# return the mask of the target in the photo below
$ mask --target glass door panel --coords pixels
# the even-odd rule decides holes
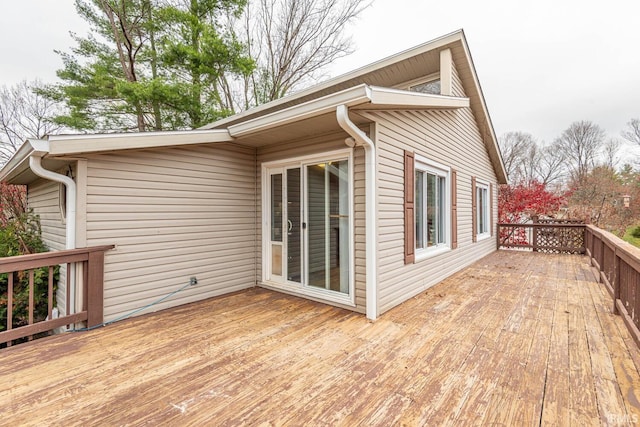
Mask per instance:
[[[308,229],[307,233],[308,247],[308,285],[349,294],[349,189],[348,160],[306,165],[307,185],[307,211]]]
[[[325,164],[307,166],[307,215],[308,229],[307,233],[308,245],[308,278],[307,282],[309,286],[327,288],[327,278],[326,253],[327,247],[326,242],[327,224],[326,222],[328,215],[325,208],[325,198],[326,194],[325,181]]]
[[[282,276],[283,232],[282,234],[283,222],[283,208],[282,173],[273,173],[270,177],[270,199],[270,243],[271,265],[270,271],[272,276]]]
[[[286,170],[287,187],[286,191],[287,199],[287,280],[299,283],[302,281],[302,260],[301,243],[302,239],[301,230],[302,223],[301,208],[301,177],[300,168]]]

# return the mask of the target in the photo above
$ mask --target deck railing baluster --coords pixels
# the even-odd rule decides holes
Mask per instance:
[[[7,331],[12,330],[13,316],[13,292],[14,272],[8,272],[8,290],[7,313]],[[11,341],[7,341],[7,346],[11,346]]]
[[[53,311],[53,284],[54,268],[53,266],[49,266],[48,273],[48,298],[47,302],[48,314],[48,319],[52,319]]]
[[[26,339],[30,341],[36,336],[63,326],[85,322],[90,326],[100,325],[103,320],[103,290],[104,252],[115,247],[111,245],[26,255],[13,257],[0,258],[0,274],[7,273],[7,309],[6,330],[0,332],[0,345],[10,346],[15,340]],[[16,286],[14,274],[27,275],[28,301],[27,325],[13,328],[15,303],[16,299],[14,293]],[[66,313],[53,320],[54,297],[54,277],[55,268],[59,265],[67,265],[67,272]],[[83,265],[82,283],[76,288],[84,290],[83,301],[83,309],[76,313],[70,314],[70,279],[71,265]],[[36,269],[47,268],[48,273],[47,292],[47,319],[36,318],[36,313],[41,313],[44,308],[44,301],[36,306],[36,291],[43,286],[39,283],[36,289]],[[44,317],[44,313],[37,315]]]
[[[28,311],[28,325],[32,325],[34,318],[34,279],[34,270],[30,268],[29,273],[29,293],[28,298],[29,302]],[[33,337],[32,335],[29,335],[28,340],[31,341]]]

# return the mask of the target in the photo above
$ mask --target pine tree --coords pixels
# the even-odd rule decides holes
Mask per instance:
[[[195,128],[231,112],[219,95],[217,79],[221,71],[247,73],[253,69],[253,62],[245,55],[243,46],[219,31],[219,19],[230,13],[239,13],[244,5],[245,0],[186,0],[181,3],[156,0],[76,0],[77,11],[91,26],[92,32],[88,37],[73,36],[76,44],[70,53],[60,52],[64,67],[57,72],[63,83],[49,88],[45,93],[52,98],[65,101],[69,110],[68,114],[56,118],[57,122],[71,128],[87,131],[138,131]]]

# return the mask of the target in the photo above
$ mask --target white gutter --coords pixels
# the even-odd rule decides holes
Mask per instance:
[[[49,153],[49,142],[44,140],[29,140],[28,143],[33,147],[33,151],[29,157],[29,163],[30,169],[38,176],[56,182],[62,183],[66,188],[66,238],[65,249],[76,249],[76,183],[70,177],[45,169],[42,165],[42,158]],[[70,293],[70,305],[74,308],[72,312],[69,307],[66,308],[67,314],[71,314],[75,312],[76,302],[75,275],[75,264],[72,263],[68,272],[70,288],[74,291]]]
[[[345,105],[339,105],[336,109],[337,120],[341,128],[348,133],[351,137],[344,142],[351,147],[355,144],[363,146],[365,151],[365,173],[366,201],[365,223],[366,231],[366,315],[369,320],[376,320],[378,312],[377,295],[377,245],[376,224],[377,220],[376,211],[376,153],[375,146],[372,140],[351,121],[348,116],[348,107]]]

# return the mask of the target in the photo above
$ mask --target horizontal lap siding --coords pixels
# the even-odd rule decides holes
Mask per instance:
[[[380,311],[384,312],[433,285],[476,260],[495,250],[495,242],[492,238],[472,243],[471,176],[496,184],[496,178],[470,109],[466,108],[454,111],[394,111],[370,113],[376,120],[378,127],[378,246],[378,279]],[[457,170],[458,220],[458,248],[408,265],[404,264],[403,182],[404,150],[410,150],[426,158]],[[497,212],[495,195],[493,213]]]
[[[196,276],[199,283],[144,312],[171,307],[250,287],[255,285],[255,167],[255,150],[223,144],[112,153],[89,156],[87,183],[87,245],[115,244],[117,249],[107,252],[105,259],[105,320],[110,320],[147,305],[188,283],[190,277]]]
[[[66,225],[63,223],[60,208],[60,184],[56,182],[41,179],[36,181],[28,186],[28,205],[40,219],[42,238],[45,244],[50,251],[64,250],[66,243]],[[58,289],[56,295],[56,303],[61,313],[66,313],[66,265],[61,267]]]
[[[366,308],[365,291],[366,287],[365,268],[365,185],[364,152],[362,148],[355,148],[353,156],[354,164],[354,210],[355,274],[355,299],[356,307],[344,306],[325,301],[323,302],[359,312],[364,313]],[[336,137],[328,137],[330,136],[273,145],[258,148],[258,160],[256,174],[259,189],[257,199],[258,220],[256,224],[256,231],[259,243],[261,240],[262,226],[260,221],[262,208],[261,203],[261,191],[262,163],[310,155],[320,154],[324,152],[345,149],[344,136]],[[258,242],[257,252],[258,250],[257,261],[258,265],[256,278],[257,282],[262,282],[261,259],[261,246]]]

